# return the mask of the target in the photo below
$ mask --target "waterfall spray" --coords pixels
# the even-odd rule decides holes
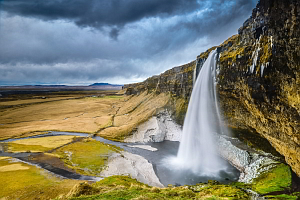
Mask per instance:
[[[224,132],[221,122],[220,112],[219,111],[215,85],[216,69],[216,62],[218,54],[215,49],[213,50],[203,65],[195,82],[184,123],[182,136],[179,149],[177,156],[171,159],[172,165],[179,168],[192,170],[195,173],[207,176],[218,176],[218,172],[227,168],[223,165],[223,161],[218,157],[216,143],[214,134]]]

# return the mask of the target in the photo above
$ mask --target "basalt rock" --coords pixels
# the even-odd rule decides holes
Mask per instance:
[[[175,99],[173,105],[176,112],[183,115],[193,87],[193,81],[211,50],[216,48],[219,53],[217,84],[220,100],[221,108],[229,126],[255,131],[268,140],[277,151],[284,156],[286,161],[297,175],[300,176],[300,78],[300,29],[299,25],[300,19],[300,2],[296,0],[260,0],[251,17],[242,25],[237,34],[231,37],[218,47],[214,47],[199,55],[196,60],[188,64],[171,69],[158,76],[152,77],[141,83],[124,86],[128,94],[137,94],[145,90],[156,92],[169,92]]]

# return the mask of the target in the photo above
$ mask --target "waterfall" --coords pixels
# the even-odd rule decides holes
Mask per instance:
[[[218,172],[227,168],[223,165],[223,161],[218,156],[214,134],[223,132],[223,128],[221,124],[221,118],[219,112],[215,83],[216,75],[216,65],[218,53],[214,49],[208,57],[201,69],[194,85],[194,86],[189,103],[188,108],[184,122],[182,136],[177,156],[171,159],[172,165],[184,169],[192,170],[192,172],[202,175],[209,176],[218,176]]]

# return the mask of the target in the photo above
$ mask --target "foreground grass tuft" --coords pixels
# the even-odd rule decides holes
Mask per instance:
[[[282,191],[290,187],[292,182],[292,178],[291,174],[290,167],[284,164],[280,164],[278,165],[267,172],[262,174],[262,175],[255,179],[254,178],[252,189],[261,194],[266,194],[272,192],[278,191]]]
[[[294,194],[290,195],[282,194],[281,195],[273,196],[274,195],[270,195],[264,196],[268,199],[277,200],[298,200],[300,197],[300,195]]]
[[[248,195],[243,191],[231,186],[222,185],[214,184],[203,184],[195,186],[191,186],[171,187],[163,188],[151,187],[127,176],[113,176],[104,179],[96,183],[89,185],[86,183],[75,186],[69,194],[64,199],[79,200],[96,199],[115,200],[125,200],[129,199],[142,200],[151,200],[155,199],[168,200],[173,199],[177,200],[190,199],[248,199]]]

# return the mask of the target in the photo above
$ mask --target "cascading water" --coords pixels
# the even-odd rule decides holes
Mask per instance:
[[[215,86],[216,66],[216,62],[218,54],[216,50],[213,50],[203,65],[195,82],[184,123],[181,141],[177,157],[174,157],[170,160],[172,165],[182,169],[189,170],[199,175],[208,176],[218,176],[218,172],[226,169],[226,165],[223,164],[224,160],[219,159],[215,143],[214,134],[223,132],[223,128],[221,124],[221,118],[219,112]]]

